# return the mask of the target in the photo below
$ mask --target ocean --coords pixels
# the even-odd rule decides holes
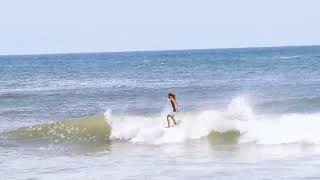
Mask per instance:
[[[153,51],[135,52],[93,53],[0,56],[0,179],[26,179],[30,180],[51,179],[182,179],[320,179],[320,173],[318,169],[320,165],[320,46],[298,46],[296,47],[279,47],[223,49]],[[166,115],[170,108],[167,101],[168,92],[175,92],[180,107],[176,118],[183,122],[178,126],[166,128]]]

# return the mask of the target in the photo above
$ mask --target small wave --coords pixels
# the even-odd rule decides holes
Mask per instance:
[[[108,88],[127,87],[136,86],[137,82],[133,80],[129,79],[114,79],[110,80],[98,79],[94,80],[90,79],[91,80],[82,79],[81,81],[77,80],[62,80],[64,81],[52,79],[50,80],[44,79],[40,79],[26,86],[20,87],[1,89],[0,92],[0,97],[3,98],[13,98],[17,97],[26,96],[29,94],[34,94],[35,92],[52,91],[67,90],[78,89],[101,88]]]
[[[282,60],[289,59],[293,59],[300,58],[300,56],[296,55],[292,56],[275,56],[271,59],[284,59]]]
[[[0,99],[13,99],[20,98],[24,98],[31,95],[23,93],[6,92],[8,93],[3,93],[1,94],[0,92]]]
[[[9,109],[4,109],[0,110],[0,115],[16,115],[30,113],[28,114],[33,113],[33,111],[29,109],[11,109],[7,108]]]
[[[103,116],[96,116],[94,117],[88,117],[77,119],[73,119],[58,121],[54,123],[45,124],[37,125],[29,127],[24,127],[13,130],[7,131],[2,133],[2,136],[4,136],[8,139],[15,140],[19,142],[39,142],[56,143],[69,141],[74,142],[101,142],[105,143],[109,136],[110,132],[110,127],[105,121]]]

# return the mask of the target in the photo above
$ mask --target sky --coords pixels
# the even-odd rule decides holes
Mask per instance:
[[[86,52],[142,51],[151,50],[198,49],[252,47],[309,45],[320,45],[320,9],[320,0],[196,0],[58,0],[0,0],[0,55],[21,54],[75,53]]]

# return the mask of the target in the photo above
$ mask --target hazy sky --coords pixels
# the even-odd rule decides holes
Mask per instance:
[[[0,0],[0,54],[18,54],[51,53],[123,51],[144,50],[189,49],[267,46],[306,45],[320,45],[320,0],[192,0],[106,0]]]

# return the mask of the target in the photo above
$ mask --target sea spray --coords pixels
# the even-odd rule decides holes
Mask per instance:
[[[110,138],[115,139],[126,140],[130,142],[137,143],[157,144],[170,143],[176,143],[183,142],[187,140],[198,139],[208,136],[212,131],[224,132],[232,130],[239,130],[239,123],[247,123],[241,121],[245,119],[248,120],[252,119],[252,112],[250,108],[246,103],[244,98],[240,97],[234,99],[230,104],[229,108],[225,111],[207,110],[199,112],[180,112],[180,117],[183,117],[183,123],[177,127],[165,128],[166,122],[166,117],[162,113],[157,116],[132,116],[128,115],[124,116],[112,116],[112,118],[106,118],[112,129]]]
[[[165,128],[167,118],[160,115],[144,116],[131,116],[133,115],[118,116],[114,115],[109,122],[112,129],[110,138],[114,140],[118,139],[125,140],[132,143],[154,144],[175,143],[179,143],[194,139],[198,139],[208,137],[208,141],[212,135],[218,136],[228,136],[232,133],[232,142],[243,143],[270,144],[288,144],[295,143],[320,144],[320,133],[319,128],[320,124],[318,121],[320,117],[320,113],[306,114],[285,114],[279,115],[255,114],[245,97],[240,96],[233,99],[224,110],[207,110],[195,112],[185,112],[181,113],[183,117],[183,123],[177,127]]]

